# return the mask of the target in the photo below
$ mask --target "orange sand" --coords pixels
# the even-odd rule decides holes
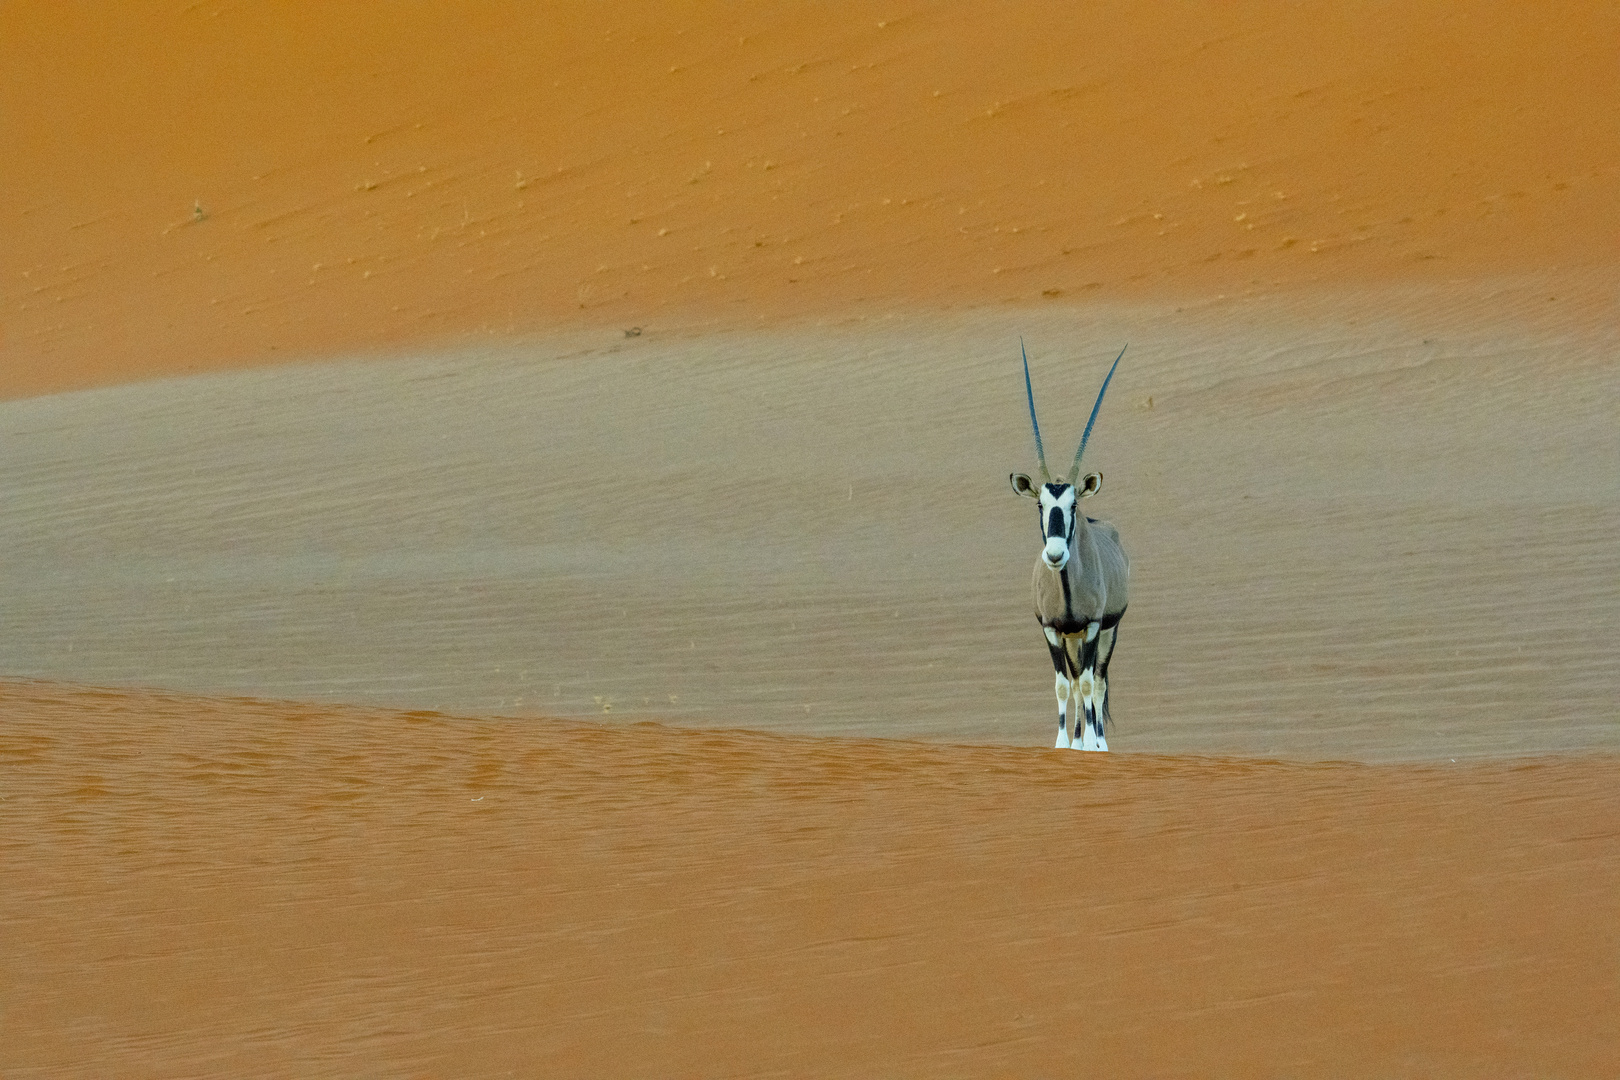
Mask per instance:
[[[1343,718],[1348,689],[1382,678],[1441,702],[1414,718],[1455,739],[1481,709],[1531,724],[1572,714],[1604,746],[1616,460],[1601,412],[1616,397],[1611,327],[1620,229],[1620,10],[1603,4],[910,5],[394,4],[239,3],[67,5],[22,0],[0,18],[0,398],[198,371],[549,332],[753,326],[954,310],[965,328],[995,304],[1058,327],[1110,304],[1275,294],[1226,318],[1210,351],[1166,347],[1190,326],[1153,323],[1133,414],[1097,442],[1148,430],[1157,456],[1109,471],[1145,572],[1132,615],[1145,648],[1120,660],[1147,735],[1209,708],[1261,732]],[[1408,766],[1302,764],[568,725],[201,699],[8,681],[0,695],[0,1076],[1390,1076],[1614,1076],[1620,1042],[1620,810],[1612,755]],[[255,513],[309,524],[309,549],[354,538],[335,527],[377,487],[285,488],[289,455],[209,492],[203,466],[145,498],[150,470],[86,399],[61,399],[3,434],[31,453],[83,426],[74,455],[36,454],[10,489],[33,501],[17,527],[70,583],[74,562],[138,576],[177,528],[223,581],[243,572]],[[727,403],[673,396],[619,410],[658,439]],[[991,457],[1025,444],[1016,399],[961,425]],[[735,490],[672,452],[690,523]],[[529,501],[548,543],[586,545],[591,516]],[[870,472],[913,468],[893,444],[847,439],[821,479],[868,453]],[[175,631],[125,599],[115,645]],[[844,512],[869,539],[910,511],[871,512],[850,484]],[[1250,324],[1278,313],[1325,327],[1290,344]],[[1283,556],[1258,576],[1241,540],[1256,523]],[[1392,491],[1407,511],[1380,544],[1364,526]],[[835,418],[845,429],[894,430],[879,402]],[[985,487],[953,512],[994,523]],[[1390,296],[1408,321],[1366,337]],[[787,449],[808,445],[814,408],[796,414]],[[1030,717],[1049,709],[1049,671],[1031,691]],[[1561,312],[1529,345],[1510,329]],[[862,639],[825,634],[829,656]]]
[[[1612,757],[1429,767],[1301,765],[719,733],[508,722],[58,689],[0,684],[4,715],[0,920],[6,955],[0,1071],[10,1077],[335,1076],[1612,1076],[1620,1022],[1614,962],[1620,914],[1620,809]]]
[[[790,12],[734,6],[441,3],[387,11],[366,5],[217,3],[183,5],[10,3],[0,52],[0,395],[16,396],[158,374],[573,324],[747,323],[786,315],[855,316],[899,307],[1058,302],[1147,291],[1242,292],[1291,286],[1555,271],[1574,281],[1610,280],[1620,242],[1620,15],[1611,5],[1383,4],[1145,6],[815,4]]]

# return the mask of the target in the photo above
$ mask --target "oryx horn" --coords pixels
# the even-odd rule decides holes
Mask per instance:
[[[1033,394],[1029,371],[1026,350],[1021,336],[1020,346],[1023,357],[1024,372],[1026,380],[1026,390],[1040,470],[1044,481],[1050,483],[1051,479],[1044,456],[1044,452],[1033,400]]]
[[[1081,459],[1107,389],[1127,345],[1116,358],[1100,390],[1079,444],[1068,479],[1070,486],[1078,481]],[[1027,359],[1026,361],[1026,378],[1027,376]]]

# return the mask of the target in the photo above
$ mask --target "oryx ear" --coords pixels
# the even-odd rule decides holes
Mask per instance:
[[[1027,474],[1013,473],[1009,477],[1013,490],[1019,495],[1031,498],[1038,498],[1038,491],[1032,480]]]
[[[1081,481],[1078,491],[1078,498],[1087,498],[1097,493],[1100,489],[1103,477],[1101,472],[1093,472],[1086,475]]]

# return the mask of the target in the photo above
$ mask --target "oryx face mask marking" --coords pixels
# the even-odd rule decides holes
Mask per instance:
[[[1040,557],[1053,570],[1062,570],[1070,558],[1070,546],[1074,537],[1076,514],[1076,489],[1065,483],[1047,483],[1042,486],[1038,498],[1040,506],[1044,544]]]

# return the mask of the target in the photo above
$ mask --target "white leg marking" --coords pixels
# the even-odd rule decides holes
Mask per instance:
[[[1096,694],[1098,684],[1094,670],[1088,667],[1080,673],[1077,689],[1082,705],[1077,722],[1083,726],[1082,749],[1089,750],[1106,749],[1106,741],[1101,737],[1099,707],[1100,702]]]
[[[1093,622],[1088,624],[1085,634],[1085,642],[1089,642],[1096,638],[1100,628],[1100,623]]]
[[[1050,645],[1056,648],[1059,644],[1059,637],[1056,631],[1050,627],[1044,627],[1045,635]]]

